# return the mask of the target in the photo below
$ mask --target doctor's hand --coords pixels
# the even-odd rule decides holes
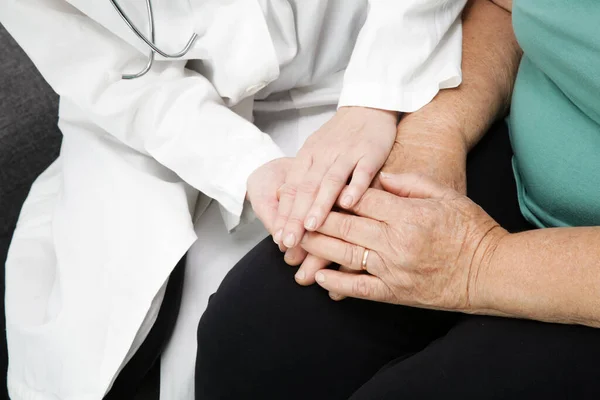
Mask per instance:
[[[331,270],[321,270],[316,275],[317,283],[328,291],[355,298],[434,309],[467,312],[477,311],[480,294],[478,273],[490,258],[496,246],[508,233],[478,206],[464,195],[418,175],[382,175],[381,183],[387,192],[371,188],[353,209],[354,215],[332,212],[318,232],[306,234],[301,245],[308,252],[348,267],[356,273],[347,273]]]
[[[390,153],[396,136],[397,112],[359,107],[341,107],[331,120],[310,136],[296,157],[281,189],[278,215],[274,224],[274,238],[281,248],[293,248],[298,245],[306,230],[313,231],[320,227],[339,197],[341,207],[348,209],[354,206],[369,187]],[[345,187],[350,177],[350,184]]]
[[[278,191],[285,181],[287,175],[293,164],[293,159],[284,157],[273,160],[256,169],[249,177],[247,181],[247,190],[246,199],[251,203],[253,210],[257,217],[263,224],[269,233],[273,235],[273,228],[277,215],[279,204]]]
[[[293,162],[293,158],[278,158],[260,167],[253,172],[248,179],[247,186],[247,199],[251,204],[254,212],[270,234],[273,234],[273,228],[279,206],[280,189],[284,183],[287,175],[292,166]],[[281,250],[285,252],[285,261],[292,266],[298,266],[301,262],[308,271],[314,271],[308,276],[305,274],[297,275],[298,282],[305,285],[314,283],[314,272],[327,266],[329,262],[309,254],[299,246],[291,249],[280,246]]]

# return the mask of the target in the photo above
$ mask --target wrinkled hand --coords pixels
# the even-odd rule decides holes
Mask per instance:
[[[323,222],[339,197],[343,208],[350,208],[357,202],[370,185],[387,158],[392,147],[396,133],[397,113],[393,112],[359,107],[341,107],[331,120],[309,137],[296,157],[281,189],[278,213],[274,228],[274,240],[283,248],[292,248],[297,246],[306,230],[316,230]],[[345,186],[352,175],[349,186]]]
[[[466,194],[466,162],[468,150],[464,140],[460,132],[447,126],[439,127],[429,121],[414,115],[408,115],[398,124],[397,136],[389,157],[383,166],[382,171],[389,174],[413,173],[425,176],[443,185],[451,188],[462,194]],[[372,185],[376,188],[382,188],[378,176]]]
[[[371,188],[353,209],[355,216],[332,212],[318,232],[308,233],[303,240],[302,247],[310,253],[345,266],[355,271],[363,271],[362,262],[365,249],[369,249],[366,265],[366,273],[358,274],[327,270],[322,270],[316,274],[317,283],[327,290],[341,295],[383,302],[427,308],[469,312],[477,301],[477,280],[479,268],[491,255],[498,242],[508,233],[471,200],[455,191],[421,176],[409,174],[392,176],[382,175],[381,184],[389,193]]]

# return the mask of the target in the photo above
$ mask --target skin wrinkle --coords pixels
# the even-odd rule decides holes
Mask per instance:
[[[497,224],[490,227],[484,234],[477,244],[467,271],[466,302],[464,310],[470,310],[475,302],[472,301],[473,293],[477,292],[476,288],[480,271],[483,267],[485,270],[485,261],[491,259],[498,245],[497,242],[486,246],[483,251],[484,255],[477,261],[477,256],[484,243],[492,232],[498,229],[504,230]]]

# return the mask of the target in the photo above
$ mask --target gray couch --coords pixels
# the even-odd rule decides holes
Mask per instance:
[[[34,179],[57,157],[61,140],[61,136],[56,124],[58,112],[58,97],[46,83],[28,58],[0,24],[0,265],[4,267],[8,248],[22,204]],[[0,398],[8,398],[6,391],[6,376],[7,354],[4,334],[0,343]],[[2,310],[1,327],[5,331],[4,304],[3,294],[0,306]],[[4,295],[4,272],[0,280],[1,290]]]

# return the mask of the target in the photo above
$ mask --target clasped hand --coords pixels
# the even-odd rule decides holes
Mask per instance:
[[[329,261],[309,255],[298,245],[306,231],[315,231],[320,227],[339,197],[342,207],[348,209],[354,206],[368,188],[388,157],[395,141],[398,116],[396,112],[360,107],[342,107],[336,112],[335,116],[309,137],[294,159],[286,158],[275,160],[256,170],[248,179],[248,196],[255,212],[286,256],[286,261],[292,265],[303,264],[296,278],[303,284],[314,284],[314,272],[328,265]]]
[[[255,211],[286,255],[286,261],[292,265],[302,264],[296,275],[298,283],[308,285],[318,281],[336,300],[347,296],[433,308],[464,310],[469,308],[479,266],[505,232],[486,213],[464,196],[466,148],[460,138],[452,132],[429,131],[418,119],[405,118],[396,129],[394,118],[371,109],[365,113],[341,109],[348,114],[340,113],[311,137],[296,159],[287,158],[275,160],[258,169],[248,180],[248,196]],[[414,172],[418,174],[376,175],[380,168],[393,173]],[[361,272],[365,249],[369,249],[366,274]],[[342,265],[338,271],[324,269],[331,261]],[[356,151],[356,146],[370,148],[370,152]],[[347,212],[330,211],[335,204]],[[292,247],[286,246],[287,231],[294,236],[287,241]],[[384,190],[367,189],[370,185]],[[391,157],[386,146],[393,148]],[[368,116],[369,124],[362,120]],[[351,201],[344,201],[349,194]],[[382,138],[371,138],[380,134]]]

